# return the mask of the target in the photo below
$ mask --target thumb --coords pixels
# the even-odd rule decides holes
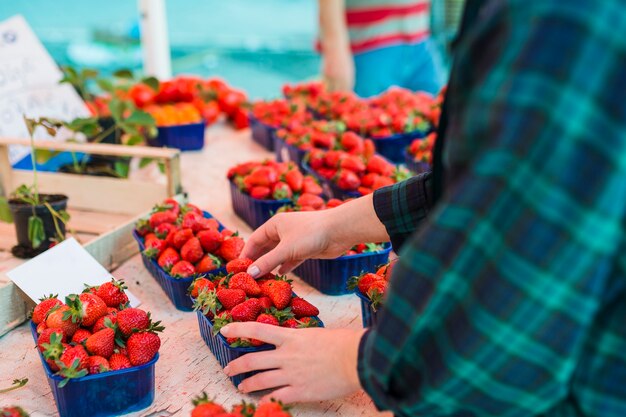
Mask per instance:
[[[247,273],[256,278],[258,278],[272,271],[277,267],[288,261],[288,250],[284,244],[279,244],[273,249],[260,257],[249,266]]]

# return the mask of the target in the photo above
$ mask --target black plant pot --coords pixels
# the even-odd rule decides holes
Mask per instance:
[[[17,199],[9,199],[9,206],[13,216],[17,236],[18,244],[12,251],[15,256],[26,258],[35,256],[49,248],[52,239],[57,236],[57,232],[52,215],[46,206],[40,205],[34,207]],[[42,219],[44,227],[45,238],[41,245],[37,248],[33,248],[28,235],[28,229],[29,219],[33,214],[33,209],[37,216]],[[64,195],[52,194],[41,194],[40,199],[49,203],[52,208],[57,211],[65,210],[67,206],[68,197]],[[65,225],[62,221],[57,221],[61,233],[64,238],[65,235]]]

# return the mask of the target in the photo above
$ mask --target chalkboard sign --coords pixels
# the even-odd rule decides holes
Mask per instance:
[[[29,136],[22,117],[50,117],[66,120],[88,116],[89,112],[85,104],[73,88],[66,84],[60,85],[62,72],[22,16],[17,15],[0,23],[0,136],[24,138]],[[29,148],[12,146],[10,150],[10,162],[15,163],[29,154]],[[36,137],[50,139],[41,128]]]

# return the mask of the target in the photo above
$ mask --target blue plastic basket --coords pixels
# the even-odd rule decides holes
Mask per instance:
[[[276,128],[272,126],[265,124],[257,119],[255,116],[250,113],[249,116],[249,121],[252,133],[252,137],[253,141],[257,143],[266,149],[270,151],[274,151],[274,135]]]
[[[375,312],[372,308],[372,304],[368,297],[367,297],[362,294],[357,290],[355,293],[359,298],[361,303],[361,307],[363,327],[366,328],[374,326],[377,322],[377,317],[381,310],[380,306]]]
[[[320,175],[308,165],[308,163],[306,160],[302,162],[302,170],[307,174],[312,176],[317,179],[321,186],[322,186],[324,195],[330,198],[334,198],[344,200],[351,198],[356,198],[361,197],[360,193],[356,191],[349,191],[343,190],[339,187],[333,182],[325,178]]]
[[[205,342],[220,364],[224,368],[229,362],[249,353],[271,350],[275,349],[275,346],[266,344],[258,347],[231,347],[227,342],[225,337],[220,334],[214,335],[212,334],[213,325],[210,319],[197,310],[197,315],[200,333]],[[256,374],[259,371],[255,371],[229,377],[236,388],[243,380]],[[314,318],[320,323],[320,327],[323,327],[323,322],[317,317]]]
[[[144,239],[133,229],[133,236],[138,243],[142,258],[143,264],[159,284],[163,290],[177,309],[183,311],[192,311],[192,303],[189,297],[188,292],[189,287],[193,281],[198,276],[183,278],[177,278],[170,275],[158,265],[157,260],[144,255],[143,251],[145,248]],[[225,273],[226,269],[223,267],[202,275]],[[205,218],[212,218],[211,214],[207,212],[203,212]],[[220,232],[224,227],[220,222],[219,228]]]
[[[329,295],[341,295],[353,292],[347,289],[347,285],[349,278],[360,275],[363,272],[373,272],[381,265],[387,263],[391,249],[390,243],[385,243],[382,250],[375,252],[364,253],[353,255],[343,256],[333,259],[309,259],[305,261],[294,270],[295,274],[322,293]]]
[[[413,140],[425,137],[428,132],[417,130],[416,131],[400,134],[393,135],[381,138],[371,138],[375,145],[377,152],[389,160],[397,164],[403,163],[405,160],[404,152]]]
[[[203,121],[198,123],[194,123],[181,125],[158,127],[158,136],[149,140],[149,144],[153,146],[164,147],[177,148],[183,151],[201,150],[204,145],[205,129],[205,125]]]
[[[406,149],[404,153],[405,162],[405,166],[412,172],[418,174],[426,172],[433,170],[432,169],[431,165],[425,162],[419,162],[415,161],[414,157]]]
[[[65,417],[82,417],[86,416],[95,417],[116,416],[133,412],[146,408],[153,402],[155,395],[155,365],[159,357],[158,353],[151,361],[143,365],[126,369],[91,375],[70,380],[62,389],[57,386],[64,379],[52,371],[40,351],[37,349],[60,416]],[[37,341],[36,324],[30,322],[33,338]]]
[[[307,153],[307,151],[301,149],[293,145],[288,144],[277,136],[276,134],[273,135],[274,141],[274,148],[275,156],[278,162],[287,162],[291,161],[297,164],[298,168],[302,168],[304,159]]]
[[[276,213],[278,209],[286,205],[293,205],[292,201],[288,199],[276,200],[262,200],[253,198],[249,195],[241,191],[233,181],[230,181],[230,187],[232,204],[234,212],[242,219],[253,229],[258,228]]]

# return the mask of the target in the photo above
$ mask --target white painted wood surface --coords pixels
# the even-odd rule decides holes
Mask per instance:
[[[219,364],[200,337],[195,313],[184,313],[175,309],[156,282],[144,268],[137,254],[115,271],[114,275],[125,280],[130,290],[142,300],[142,307],[151,311],[156,319],[162,320],[167,329],[162,336],[161,356],[156,365],[156,397],[152,406],[132,416],[189,416],[192,408],[191,398],[204,390],[225,406],[235,404],[243,400],[258,400],[258,397],[241,395],[223,373]],[[223,126],[218,126],[208,131],[206,146],[202,152],[184,153],[182,159],[183,186],[189,193],[191,202],[209,211],[228,227],[238,230],[247,238],[251,230],[232,212],[228,183],[225,178],[227,170],[233,163],[273,156],[251,141],[249,131],[235,132]],[[29,330],[26,323],[0,338],[0,388],[8,387],[13,379],[26,377],[30,380],[25,387],[0,396],[0,405],[21,404],[34,416],[57,416],[56,407]],[[357,297],[352,295],[333,297],[323,295],[298,279],[294,278],[295,291],[319,307],[321,318],[327,327],[361,328],[360,306]],[[297,417],[330,416],[390,416],[390,414],[378,413],[368,397],[363,392],[344,399],[310,404],[295,405],[292,412]]]

